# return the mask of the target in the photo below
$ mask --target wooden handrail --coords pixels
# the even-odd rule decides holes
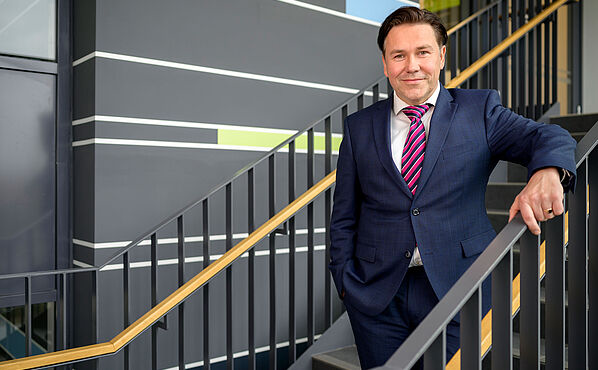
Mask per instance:
[[[571,0],[556,0],[541,12],[510,35],[504,40],[469,66],[447,84],[446,88],[456,88],[480,70],[509,47],[521,38],[528,32],[553,13],[560,7]]]
[[[320,194],[333,185],[336,179],[336,169],[329,174],[240,242],[182,286],[128,327],[108,342],[65,350],[7,361],[0,363],[0,369],[25,369],[48,366],[111,354],[118,351],[143,332],[183,301],[203,285],[209,281],[257,243],[276,229],[280,225],[308,204]]]
[[[108,342],[85,346],[7,361],[0,363],[0,369],[26,369],[40,367],[44,367],[107,355],[117,352],[156,322],[238,258],[320,194],[333,185],[336,179],[336,170],[334,170],[315,185],[215,261],[112,339]],[[481,69],[487,64],[569,0],[557,0],[450,81],[445,87],[449,88],[456,88]],[[491,346],[491,310],[484,318],[482,322],[482,352],[484,355]],[[513,306],[519,308],[519,274],[513,281]],[[456,369],[460,367],[460,349],[447,365],[447,369]],[[544,269],[542,264],[541,270],[543,274]]]

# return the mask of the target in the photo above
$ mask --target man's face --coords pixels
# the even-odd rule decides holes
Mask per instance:
[[[421,104],[432,95],[438,84],[440,70],[444,67],[446,46],[439,47],[433,28],[428,24],[402,24],[392,28],[385,39],[385,49],[383,57],[384,72],[397,95],[405,102],[411,105]]]

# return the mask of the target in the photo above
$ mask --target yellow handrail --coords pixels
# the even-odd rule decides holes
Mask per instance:
[[[194,292],[228,266],[262,239],[272,232],[281,224],[306,205],[328,188],[333,185],[336,179],[336,169],[265,223],[211,264],[120,333],[108,342],[85,346],[7,361],[0,363],[0,369],[25,369],[48,366],[111,354],[117,352],[137,336],[147,329]],[[463,71],[446,85],[447,88],[456,88],[543,20],[569,0],[557,0],[536,16]],[[491,344],[491,311],[482,320],[482,353],[486,352]],[[519,308],[519,281],[517,276],[513,282],[513,306]],[[455,369],[460,367],[459,350],[447,365],[447,369]]]
[[[8,361],[0,363],[0,369],[24,369],[42,367],[115,353],[148,328],[194,292],[228,266],[262,239],[271,233],[280,225],[332,185],[336,179],[336,169],[328,175],[265,223],[186,283],[179,288],[140,318],[108,342],[65,350]]]

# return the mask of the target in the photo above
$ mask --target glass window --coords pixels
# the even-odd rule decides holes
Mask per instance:
[[[0,0],[0,54],[15,55],[50,60],[56,60],[56,0]]]

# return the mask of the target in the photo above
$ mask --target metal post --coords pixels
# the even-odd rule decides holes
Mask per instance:
[[[26,356],[30,356],[32,353],[32,319],[31,321],[32,313],[32,303],[31,296],[32,298],[31,289],[31,276],[27,276],[25,279],[25,341],[25,352]]]
[[[203,288],[203,370],[210,370],[210,334],[209,295],[209,284],[206,284]],[[209,202],[206,198],[202,203],[203,249],[203,269],[205,269],[209,266],[210,262],[209,245],[210,247],[209,220]]]
[[[460,317],[461,364],[462,369],[476,369],[481,370],[481,295],[480,291],[482,287],[479,287],[466,302],[461,310]]]
[[[545,344],[546,370],[565,369],[565,278],[564,217],[561,215],[551,220],[546,223],[546,257],[545,296]]]
[[[570,369],[586,369],[588,364],[588,319],[587,304],[588,282],[587,270],[588,266],[588,248],[587,199],[587,171],[588,159],[577,168],[577,191],[569,196],[569,228],[568,261],[569,265],[568,274],[568,342],[569,345],[568,364]]]
[[[158,264],[157,247],[157,236],[155,232],[151,236],[151,308],[155,307],[157,303],[157,268]],[[152,370],[157,370],[157,338],[158,324],[153,324],[151,330],[151,350],[152,366]]]
[[[314,341],[314,211],[313,202],[310,202],[307,207],[307,228],[308,236],[307,273],[307,342],[308,346],[312,345]],[[308,150],[307,173],[307,189],[311,188],[314,184],[314,133],[313,128],[308,130]]]
[[[272,370],[277,368],[276,329],[276,246],[276,235],[273,231],[269,236],[269,304],[270,308],[269,339],[269,343],[270,347],[269,351],[269,368]],[[269,158],[269,193],[269,218],[272,218],[275,214],[275,192],[276,188],[275,183],[275,156],[273,153]]]
[[[526,369],[539,369],[540,363],[540,294],[539,271],[539,255],[540,237],[532,234],[527,230],[520,240],[521,244],[520,259],[521,302],[520,317],[520,334],[521,368]]]
[[[248,370],[255,370],[256,366],[255,349],[255,247],[249,250],[248,255]],[[252,233],[255,229],[255,187],[254,168],[250,168],[248,172],[248,234]]]
[[[589,348],[596,349],[598,345],[598,150],[594,149],[590,154],[588,160],[588,195],[589,199],[588,210],[588,228],[589,232],[588,237],[589,254],[588,263],[589,273],[588,271],[589,289],[589,310],[588,314],[589,320]],[[598,368],[598,350],[592,350],[589,354],[589,369]]]
[[[377,103],[375,102],[379,101],[379,86],[377,83],[373,86],[372,91],[373,89],[373,95],[372,99],[373,103]]]
[[[512,349],[513,345],[512,340],[513,327],[512,318],[512,287],[513,265],[513,259],[512,248],[497,266],[492,273],[492,350],[491,354],[492,368],[497,369],[512,370]]]
[[[226,366],[227,370],[233,370],[234,366],[233,349],[233,317],[232,276],[232,266],[226,267],[226,354],[227,362]],[[232,238],[233,232],[232,217],[232,183],[228,183],[225,188],[226,206],[226,217],[225,221],[226,229],[226,251],[229,251],[232,247]]]
[[[325,249],[324,272],[325,305],[324,310],[325,316],[324,320],[326,329],[332,325],[332,300],[331,287],[332,289],[331,275],[328,269],[328,263],[330,260],[330,221],[332,206],[332,192],[329,187],[325,192],[325,213],[324,217],[325,223]],[[331,118],[330,116],[325,119],[325,174],[328,175],[332,169],[332,143],[331,122]]]
[[[289,248],[289,328],[289,349],[288,360],[289,366],[296,361],[296,325],[295,302],[295,252],[296,252],[295,237],[296,231],[295,220],[294,216],[288,220],[289,230],[288,240]],[[295,199],[295,141],[289,142],[288,162],[288,202],[292,203]]]
[[[130,324],[129,317],[129,302],[130,280],[130,266],[129,253],[127,252],[123,254],[123,328],[127,328]],[[124,354],[124,369],[129,369],[130,365],[130,360],[129,347],[130,346],[126,345],[123,352]]]
[[[361,94],[357,97],[357,109],[359,110],[363,109],[364,105],[364,96],[365,95]]]
[[[178,287],[181,287],[185,282],[184,273],[185,275],[185,265],[184,222],[183,215],[180,215],[177,219],[177,235],[178,241],[177,245],[178,263]],[[178,307],[178,362],[179,370],[185,370],[185,357],[184,353],[185,343],[185,318],[184,307],[185,303],[181,302]]]

